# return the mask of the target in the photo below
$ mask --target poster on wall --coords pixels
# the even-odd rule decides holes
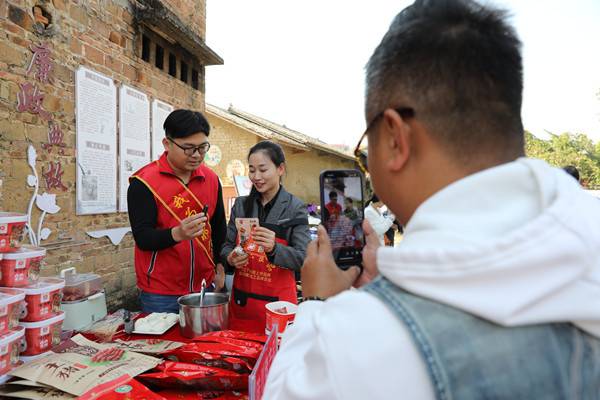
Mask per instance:
[[[77,163],[76,174],[76,215],[107,213],[117,212],[117,97],[116,86],[111,78],[84,67],[79,67],[76,73],[76,145],[77,149],[76,158]]]
[[[161,140],[166,136],[163,127],[164,122],[167,117],[174,109],[174,107],[164,102],[156,99],[152,101],[152,160],[157,160],[162,154],[164,150],[164,147]]]
[[[234,176],[234,183],[236,191],[238,196],[247,196],[250,194],[252,187],[252,183],[248,176]]]
[[[215,144],[216,145],[211,145],[211,146],[208,152],[206,153],[204,161],[209,167],[214,167],[218,165],[221,161],[222,159],[222,152],[219,146]]]
[[[124,84],[120,89],[119,115],[120,125],[119,139],[120,143],[119,149],[120,151],[120,184],[119,211],[123,212],[127,212],[127,190],[129,186],[129,178],[132,174],[145,165],[150,162],[150,105],[148,97],[143,93]]]

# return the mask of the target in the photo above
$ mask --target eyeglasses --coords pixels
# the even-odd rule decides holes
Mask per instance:
[[[167,137],[167,139],[181,149],[182,149],[185,155],[190,157],[194,155],[196,151],[201,155],[207,153],[210,148],[210,144],[209,142],[205,142],[198,146],[184,147],[175,142],[172,138]]]
[[[358,143],[354,151],[354,155],[357,163],[360,169],[364,174],[368,173],[368,133],[372,128],[383,116],[387,108],[386,108],[375,116],[367,126]],[[405,107],[402,107],[394,109],[403,119],[413,118],[415,115],[414,109]],[[367,138],[367,145],[363,145],[364,138]]]

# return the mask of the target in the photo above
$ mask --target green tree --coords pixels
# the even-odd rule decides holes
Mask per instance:
[[[550,140],[543,140],[526,131],[525,134],[525,147],[527,156],[544,160],[550,164],[559,167],[563,167],[567,165],[573,165],[579,170],[581,179],[583,185],[590,188],[596,188],[600,187],[600,143],[595,144],[584,134],[577,134],[565,133],[558,135],[551,134]]]

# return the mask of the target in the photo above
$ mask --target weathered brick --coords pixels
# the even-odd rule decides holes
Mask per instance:
[[[70,51],[75,54],[78,55],[82,55],[82,46],[81,42],[77,39],[73,37],[70,40]]]
[[[118,73],[121,74],[123,70],[123,63],[113,57],[114,56],[107,55],[105,57],[105,63],[106,67],[107,67],[113,71]]]
[[[66,10],[66,5],[64,1],[65,0],[52,0],[53,4],[55,8],[55,9],[60,10]]]
[[[123,73],[129,80],[130,81],[134,81],[136,80],[137,74],[136,69],[130,65],[124,65],[123,68]]]
[[[104,53],[103,53],[99,50],[91,46],[85,45],[84,46],[84,54],[87,60],[93,63],[98,64],[104,64]]]
[[[81,5],[75,4],[71,4],[69,11],[71,18],[80,24],[84,26],[88,26],[88,17],[87,12],[83,6]]]
[[[8,10],[8,18],[10,21],[28,31],[32,31],[33,23],[33,18],[29,13],[22,9],[13,5],[9,5]]]
[[[30,55],[27,54],[25,49],[21,50],[10,44],[6,42],[0,42],[0,61],[5,62],[10,65],[23,65],[26,61],[26,57]]]

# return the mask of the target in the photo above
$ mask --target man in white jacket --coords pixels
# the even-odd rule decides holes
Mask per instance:
[[[367,64],[366,110],[369,170],[375,191],[405,227],[404,240],[395,248],[382,248],[366,223],[367,245],[363,253],[363,274],[353,267],[344,272],[334,265],[326,232],[320,227],[317,241],[310,244],[302,274],[304,302],[299,306],[294,325],[286,331],[268,378],[264,399],[547,399],[600,399],[600,203],[582,191],[571,177],[541,161],[523,158],[524,138],[520,115],[522,86],[522,65],[519,40],[502,13],[466,0],[418,0],[398,15]],[[347,290],[353,285],[361,290]]]

